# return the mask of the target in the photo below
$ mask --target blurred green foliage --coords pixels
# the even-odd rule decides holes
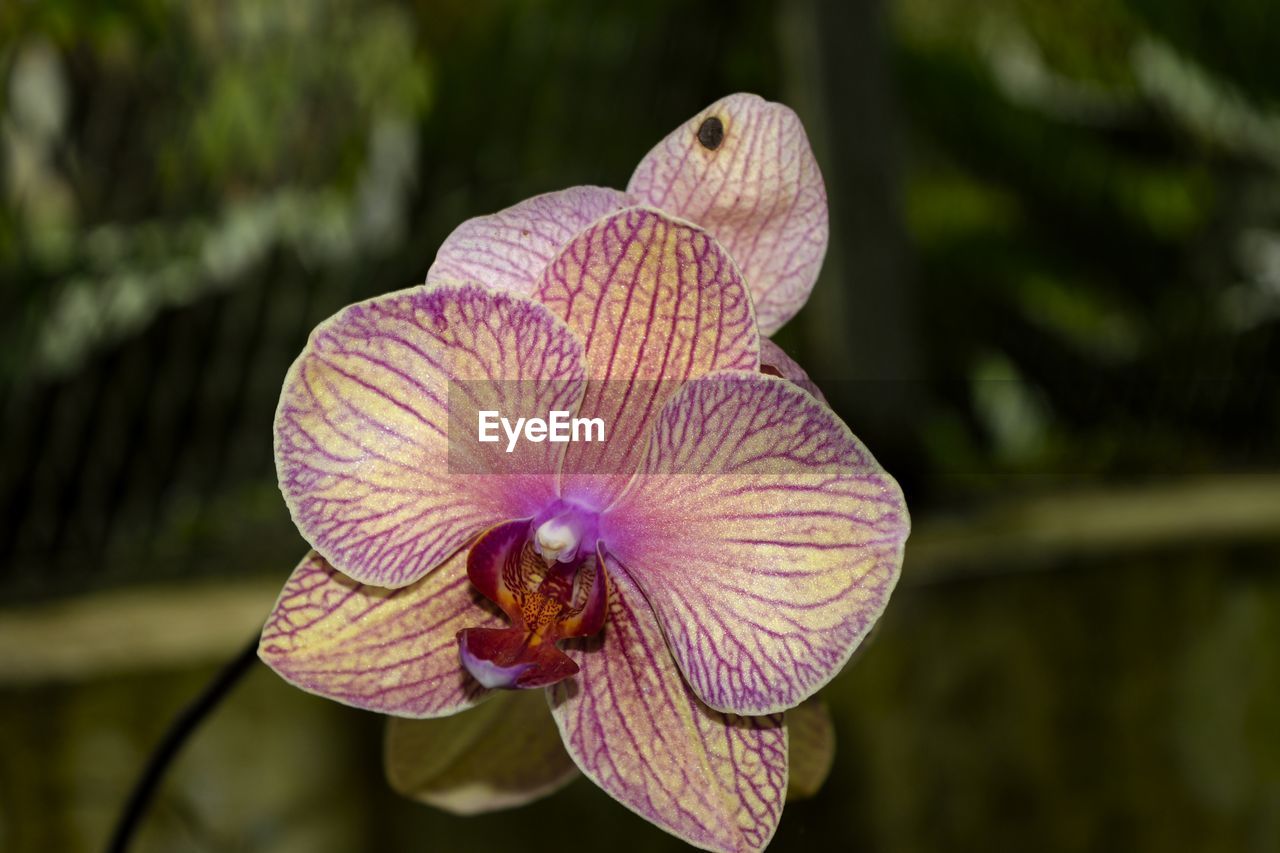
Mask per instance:
[[[1007,489],[1004,473],[1146,477],[1228,468],[1244,470],[1276,459],[1277,399],[1262,389],[1275,386],[1280,293],[1274,248],[1280,244],[1280,160],[1275,159],[1276,95],[1240,70],[1267,4],[1231,3],[1205,15],[1238,36],[1243,50],[1221,65],[1212,51],[1178,52],[1197,4],[904,2],[896,5],[897,65],[914,148],[905,180],[905,217],[916,251],[932,375],[970,383],[969,404],[933,421],[929,441],[936,467],[960,458],[981,474],[965,482],[985,492]],[[1039,399],[1019,420],[1043,440],[1010,442],[990,399]],[[993,380],[1022,387],[984,392],[975,387]],[[1212,43],[1218,51],[1238,43],[1218,30]]]

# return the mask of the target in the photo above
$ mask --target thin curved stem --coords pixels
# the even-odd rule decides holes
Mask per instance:
[[[221,670],[196,699],[191,702],[175,719],[150,756],[121,813],[107,848],[108,853],[127,853],[134,836],[171,764],[193,733],[250,669],[257,658],[258,639],[257,635]]]

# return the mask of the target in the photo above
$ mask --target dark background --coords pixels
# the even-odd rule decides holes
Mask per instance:
[[[833,238],[822,277],[807,307],[778,335],[906,490],[915,521],[903,578],[874,644],[830,689],[840,745],[833,777],[817,800],[789,805],[772,850],[1280,850],[1280,170],[1280,8],[1268,0],[983,0],[577,3],[477,0],[406,3],[10,0],[0,7],[0,850],[98,850],[133,777],[170,717],[255,630],[303,548],[275,488],[269,434],[281,378],[313,325],[346,303],[421,281],[443,237],[460,221],[572,183],[624,186],[637,161],[667,132],[721,95],[745,89],[792,105],[803,117],[828,185]],[[479,820],[454,819],[395,797],[381,779],[379,719],[301,694],[259,667],[190,744],[147,822],[138,850],[676,850],[682,847],[581,781],[542,804]]]

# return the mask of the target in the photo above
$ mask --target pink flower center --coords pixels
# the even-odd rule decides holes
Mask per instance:
[[[598,554],[598,514],[560,500],[530,520],[518,520],[494,526],[476,541],[468,556],[468,574],[474,586],[509,617],[512,626],[504,629],[472,628],[459,632],[460,655],[465,668],[487,688],[530,688],[551,685],[578,672],[578,666],[554,645],[560,640],[593,635],[602,629],[607,608],[608,581]]]

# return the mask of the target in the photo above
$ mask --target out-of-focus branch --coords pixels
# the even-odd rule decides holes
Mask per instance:
[[[1090,558],[1197,544],[1280,540],[1280,474],[1247,474],[1213,477],[1128,488],[1096,488],[1044,496],[956,516],[923,519],[908,544],[904,583],[919,585],[1032,570],[1075,558]]]

